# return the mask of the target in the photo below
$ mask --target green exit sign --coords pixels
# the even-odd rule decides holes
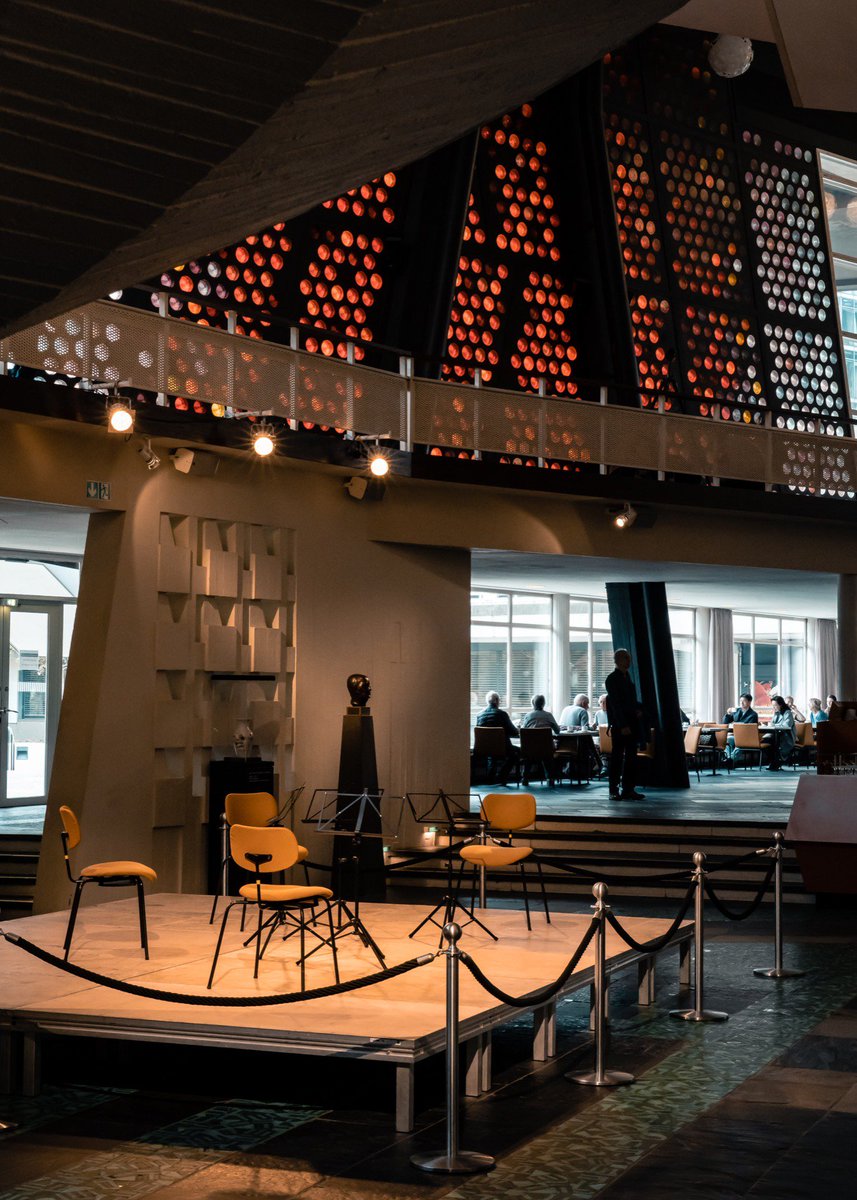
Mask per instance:
[[[87,481],[85,487],[85,495],[87,500],[94,500],[109,501],[111,498],[111,487],[110,483],[98,481]]]

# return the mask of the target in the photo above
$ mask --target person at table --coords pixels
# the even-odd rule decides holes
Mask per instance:
[[[486,708],[479,713],[476,719],[476,726],[498,727],[504,730],[506,747],[506,758],[500,763],[500,775],[499,782],[501,786],[506,786],[509,776],[513,769],[517,775],[519,760],[519,753],[517,747],[513,746],[511,739],[518,737],[518,732],[508,713],[500,707],[500,695],[495,691],[489,691],[486,695]]]
[[[599,707],[592,716],[591,721],[590,728],[596,731],[599,726],[609,726],[609,719],[607,709],[607,703],[608,697],[606,692],[599,696],[598,701]]]
[[[744,723],[758,723],[758,713],[752,708],[752,695],[749,693],[743,693],[740,698],[738,705],[732,708],[728,709],[723,718],[723,724]]]
[[[785,700],[796,722],[805,722],[806,718],[802,712],[797,707],[793,696],[786,695]]]
[[[763,734],[763,741],[770,746],[771,761],[767,769],[771,771],[779,770],[783,764],[787,763],[791,757],[795,744],[795,718],[784,697],[772,696],[773,715],[768,727],[772,730],[780,730],[778,734]]]
[[[609,764],[609,794],[611,800],[645,799],[644,795],[636,789],[637,750],[643,713],[630,672],[631,656],[627,649],[621,648],[614,653],[615,670],[608,675],[605,682],[609,731],[611,735],[612,747]]]
[[[831,708],[833,704],[838,703],[837,697],[833,694],[829,694],[826,699],[825,710],[829,718]]]
[[[828,715],[824,709],[820,698],[810,698],[809,705],[809,719],[814,730],[819,723],[829,720]]]
[[[566,707],[562,710],[560,718],[560,726],[564,729],[588,729],[591,718],[589,708],[590,702],[588,697],[584,694],[579,694],[574,697],[572,705]]]
[[[544,695],[539,694],[532,697],[531,701],[532,707],[531,711],[524,716],[520,723],[520,729],[549,727],[557,735],[561,728],[551,712],[545,709],[546,700]]]

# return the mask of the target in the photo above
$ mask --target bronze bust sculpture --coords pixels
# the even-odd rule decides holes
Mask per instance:
[[[371,694],[371,683],[367,676],[363,674],[356,673],[349,676],[347,680],[347,686],[351,701],[353,707],[366,707]]]

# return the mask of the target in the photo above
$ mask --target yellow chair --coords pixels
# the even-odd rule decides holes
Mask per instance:
[[[465,864],[471,864],[477,873],[482,866],[487,870],[518,866],[520,871],[528,930],[532,929],[524,863],[533,855],[533,846],[513,846],[512,841],[512,832],[533,826],[536,819],[536,799],[531,793],[493,793],[485,796],[482,801],[482,814],[488,828],[489,838],[493,832],[505,832],[508,840],[502,843],[494,839],[487,844],[470,844],[460,850],[461,865],[458,880],[459,889]],[[551,923],[541,864],[536,858],[536,864],[547,923]]]
[[[66,869],[69,880],[76,885],[64,945],[64,959],[68,960],[78,910],[84,886],[88,883],[94,883],[102,887],[135,887],[137,891],[141,944],[147,961],[149,956],[143,881],[156,882],[157,875],[154,869],[138,862],[126,860],[113,861],[93,864],[84,868],[76,878],[72,873],[69,852],[77,847],[81,839],[80,825],[75,813],[67,806],[60,806],[59,813],[62,825],[61,838]]]
[[[301,991],[305,989],[306,932],[311,932],[320,945],[330,945],[333,955],[335,979],[339,984],[339,972],[331,905],[332,891],[326,887],[264,883],[262,877],[289,870],[298,860],[300,847],[291,829],[279,826],[263,827],[233,824],[230,829],[230,854],[237,865],[253,873],[254,882],[243,885],[239,892],[240,899],[230,903],[224,912],[207,987],[211,988],[230,911],[238,904],[256,904],[258,911],[257,930],[245,944],[255,941],[254,979],[258,978],[259,964],[274,933],[279,929],[286,929],[284,941],[297,932],[300,936],[300,967]],[[323,903],[326,908],[330,936],[326,937],[314,927],[316,919],[315,908]],[[309,923],[306,918],[308,912],[313,917]]]
[[[277,800],[270,792],[255,792],[253,793],[228,793],[225,798],[225,815],[227,826],[238,824],[261,827],[277,824],[280,811]],[[283,808],[290,812],[303,790],[304,784],[290,792]],[[298,864],[302,864],[306,883],[310,882],[306,862],[309,852],[307,848],[299,845]],[[209,923],[213,923],[219,896],[215,893],[212,906]],[[227,856],[221,864],[221,872],[229,861]],[[242,913],[242,929],[244,917]]]
[[[754,723],[734,722],[732,729],[732,733],[734,741],[735,751],[740,751],[742,757],[746,754],[758,754],[758,765],[761,770],[765,748],[760,738],[759,724]]]

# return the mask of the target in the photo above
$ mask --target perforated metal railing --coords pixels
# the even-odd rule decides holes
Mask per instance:
[[[292,421],[320,424],[347,431],[387,435],[409,448],[416,444],[465,452],[496,453],[513,461],[623,467],[716,479],[724,478],[790,486],[812,494],[854,497],[857,477],[857,443],[851,438],[781,430],[581,400],[568,400],[413,378],[303,352],[107,302],[96,302],[0,341],[0,359],[41,370],[113,384],[125,381],[136,389],[223,405],[239,412],[266,413]]]

